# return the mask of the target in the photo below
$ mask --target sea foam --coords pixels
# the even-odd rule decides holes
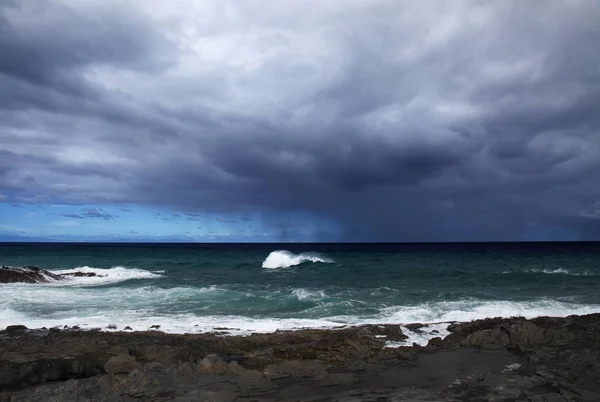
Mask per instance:
[[[301,288],[297,289],[293,289],[292,293],[297,299],[301,301],[305,300],[316,299],[322,299],[327,297],[326,293],[324,291],[320,290],[312,290]]]
[[[409,340],[397,345],[423,344],[433,337],[445,335],[445,323],[495,317],[523,316],[529,318],[540,316],[562,316],[600,312],[600,305],[589,305],[546,299],[519,301],[469,299],[449,302],[428,302],[415,305],[401,305],[382,307],[370,313],[352,311],[347,309],[340,315],[323,310],[318,314],[309,314],[310,310],[306,310],[295,317],[288,313],[271,315],[235,313],[225,307],[230,302],[243,297],[243,293],[214,286],[164,288],[153,286],[137,288],[112,287],[104,288],[93,288],[76,286],[62,287],[34,284],[2,285],[3,297],[0,301],[0,331],[8,325],[23,324],[30,328],[78,325],[83,329],[98,328],[110,331],[109,324],[116,324],[118,331],[129,325],[134,330],[147,330],[153,325],[160,325],[160,331],[175,333],[189,333],[210,332],[225,327],[230,335],[240,335],[306,328],[329,328],[342,325],[423,323],[429,326],[421,333],[402,331],[409,335]],[[300,300],[313,300],[319,302],[324,299],[336,304],[322,290],[292,289],[291,293]],[[283,300],[290,295],[289,290],[280,294]],[[271,304],[277,300],[266,298]]]
[[[528,270],[524,272],[533,273],[554,274],[566,275],[577,276],[593,276],[593,274],[591,274],[587,271],[583,272],[574,272],[567,270],[563,268],[560,268],[556,269],[552,269],[554,270],[546,269],[541,269],[543,270],[536,269]]]
[[[597,274],[588,271],[578,272],[571,271],[563,268],[559,268],[555,269],[529,269],[521,271],[516,270],[508,271],[503,271],[502,274],[522,275],[523,274],[542,274],[557,275],[580,276],[597,276]]]
[[[52,271],[57,274],[63,274],[84,273],[82,274],[92,273],[97,276],[74,276],[66,277],[64,281],[56,282],[61,285],[86,286],[93,286],[113,284],[130,280],[143,279],[154,279],[162,277],[162,275],[141,269],[118,266],[106,269],[83,266],[71,269]]]
[[[286,268],[308,262],[332,263],[334,261],[314,252],[307,252],[296,255],[286,250],[278,250],[271,252],[263,262],[261,267],[271,269],[282,268]]]

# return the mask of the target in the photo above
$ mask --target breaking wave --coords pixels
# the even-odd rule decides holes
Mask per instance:
[[[67,277],[65,281],[58,282],[63,285],[93,286],[113,284],[130,280],[147,279],[153,279],[162,277],[162,275],[141,269],[135,268],[130,268],[119,266],[107,269],[84,266],[71,269],[53,271],[53,273],[60,274],[95,274],[95,276],[75,276]]]
[[[286,250],[278,250],[271,252],[263,262],[261,267],[270,269],[283,268],[299,265],[306,262],[332,263],[334,261],[314,252],[307,252],[296,255]]]
[[[179,302],[189,303],[197,300],[198,294],[206,294],[206,302],[226,290],[213,287],[162,289],[158,288],[124,289],[115,288],[110,292],[89,292],[85,289],[72,289],[78,293],[60,294],[58,288],[44,287],[40,294],[30,293],[24,295],[22,291],[17,289],[11,294],[12,301],[0,301],[0,331],[8,325],[22,324],[32,328],[78,325],[83,329],[98,328],[105,330],[121,330],[128,325],[134,330],[148,330],[153,325],[160,325],[160,331],[175,333],[194,333],[209,332],[226,328],[230,335],[245,335],[255,332],[260,333],[307,328],[329,328],[344,325],[383,324],[405,324],[418,322],[428,325],[422,334],[403,329],[410,339],[397,345],[426,344],[432,337],[445,336],[447,323],[495,317],[505,317],[522,316],[528,318],[540,316],[565,316],[573,314],[587,314],[600,312],[600,305],[571,304],[554,300],[537,300],[526,302],[467,300],[456,302],[433,302],[410,306],[395,306],[376,309],[370,315],[349,311],[342,315],[291,316],[276,316],[246,315],[241,312],[230,314],[212,314],[207,310],[172,309],[164,310],[161,306],[174,306]],[[43,314],[30,310],[35,299],[53,300],[54,312]],[[20,294],[22,299],[18,303],[14,301]]]
[[[530,269],[522,271],[505,271],[501,273],[506,274],[543,274],[558,275],[581,276],[593,276],[597,275],[588,271],[580,272],[575,272],[567,270],[563,268],[559,268],[557,269]]]
[[[326,293],[325,292],[321,290],[315,291],[302,288],[298,288],[300,289],[295,289],[291,292],[297,299],[301,301],[305,300],[316,299],[322,299],[327,297]]]
[[[582,272],[572,272],[567,270],[563,268],[559,268],[557,269],[551,270],[547,269],[539,270],[530,270],[526,272],[529,272],[534,273],[555,274],[569,275],[576,276],[590,276],[594,274],[590,274],[588,271]]]

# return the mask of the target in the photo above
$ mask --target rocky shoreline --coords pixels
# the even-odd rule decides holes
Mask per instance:
[[[111,332],[49,329],[29,330],[22,326],[13,326],[0,333],[0,401],[257,401],[389,401],[403,400],[426,401],[600,401],[600,314],[561,318],[497,318],[449,325],[450,336],[431,339],[426,346],[387,348],[385,342],[405,340],[407,336],[398,325],[369,325],[331,329],[309,329],[243,336],[223,336],[219,334],[167,334],[157,331],[131,332]],[[420,331],[419,324],[403,327],[408,331]]]

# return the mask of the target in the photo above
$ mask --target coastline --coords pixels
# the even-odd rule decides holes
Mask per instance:
[[[71,329],[30,330],[14,327],[0,332],[0,401],[100,400],[147,400],[162,401],[211,400],[215,401],[288,400],[314,401],[423,400],[530,400],[534,401],[557,400],[600,401],[600,313],[582,316],[525,318],[495,318],[448,325],[449,336],[432,338],[425,346],[386,347],[386,342],[405,342],[408,331],[420,331],[419,324],[401,327],[397,325],[366,325],[328,329],[303,329],[245,336],[224,336],[220,334],[166,334],[159,331],[108,332]]]

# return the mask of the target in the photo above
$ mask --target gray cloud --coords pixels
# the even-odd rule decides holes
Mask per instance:
[[[109,220],[116,219],[118,216],[109,213],[100,208],[88,208],[77,214],[68,213],[58,214],[54,214],[57,215],[77,219],[96,219]]]
[[[435,4],[381,0],[365,3],[333,2],[326,7],[317,2],[247,2],[232,4],[227,13],[214,2],[153,3],[154,9],[134,0],[123,2],[29,1],[0,4],[0,85],[7,95],[0,100],[0,192],[12,202],[54,200],[71,204],[126,203],[171,207],[193,221],[208,213],[259,214],[294,239],[295,216],[313,226],[315,240],[378,241],[600,239],[600,54],[595,50],[600,36],[600,5],[592,1],[515,2],[441,1]]]
[[[239,221],[228,219],[217,219],[217,222],[226,223],[231,223],[235,224],[239,223]]]

